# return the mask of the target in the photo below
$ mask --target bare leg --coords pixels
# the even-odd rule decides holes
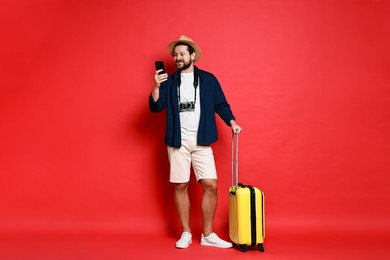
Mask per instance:
[[[188,194],[188,183],[177,183],[179,184],[175,184],[175,193],[174,193],[176,208],[180,221],[182,226],[183,232],[186,231],[191,232],[190,227],[190,202]]]
[[[213,231],[213,222],[217,204],[217,180],[213,179],[202,179],[204,180],[200,180],[200,182],[203,188],[203,192],[201,208],[202,208],[203,228],[203,235],[206,237],[210,235]]]

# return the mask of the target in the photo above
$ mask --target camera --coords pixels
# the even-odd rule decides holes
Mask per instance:
[[[194,111],[195,109],[195,103],[193,102],[182,102],[179,104],[180,112]]]

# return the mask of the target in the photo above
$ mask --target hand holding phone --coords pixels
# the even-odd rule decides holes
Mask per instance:
[[[168,73],[167,75],[164,68],[164,64],[163,61],[155,61],[155,63],[156,71],[160,71],[156,74],[155,73],[154,79],[155,81],[154,88],[159,88],[161,84],[162,83],[166,81],[167,81],[168,77]]]

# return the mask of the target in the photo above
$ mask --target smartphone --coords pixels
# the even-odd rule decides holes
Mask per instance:
[[[156,71],[159,70],[163,69],[162,70],[162,71],[157,74],[161,75],[159,74],[164,74],[165,72],[164,65],[163,61],[155,61],[155,65]]]

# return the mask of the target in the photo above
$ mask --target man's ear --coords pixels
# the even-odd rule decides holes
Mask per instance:
[[[193,62],[194,61],[196,56],[196,52],[194,52],[191,54],[191,58]]]

